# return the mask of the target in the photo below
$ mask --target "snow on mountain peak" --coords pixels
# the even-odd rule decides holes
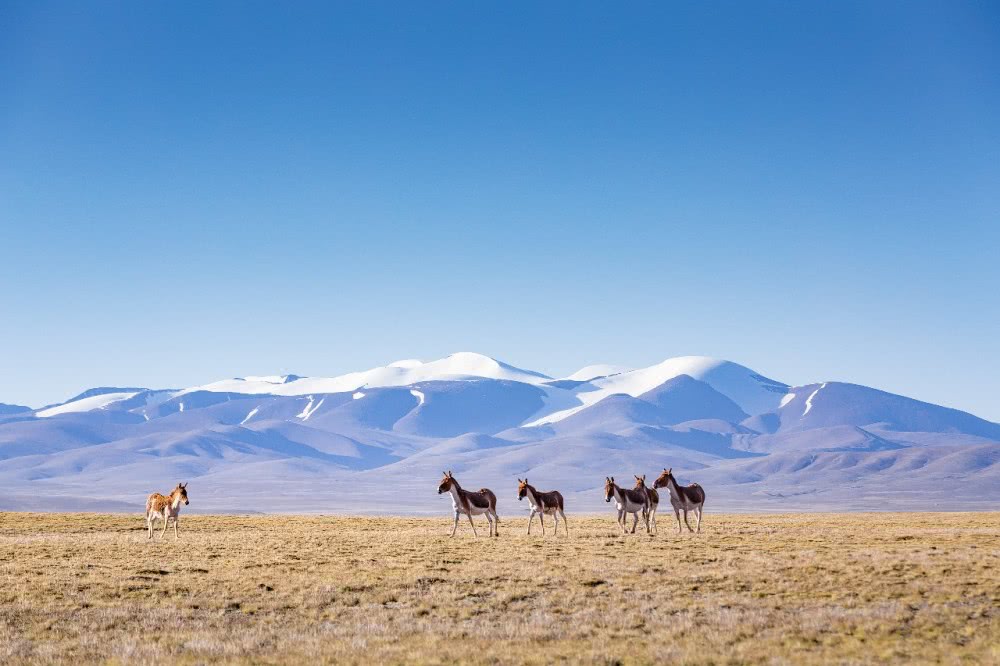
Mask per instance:
[[[70,401],[66,403],[38,411],[35,415],[40,418],[45,418],[70,413],[85,412],[97,409],[104,409],[114,403],[130,399],[136,396],[139,392],[118,392],[100,393],[79,399]]]
[[[596,364],[583,367],[572,374],[562,379],[572,381],[587,381],[619,374],[630,372],[633,368],[622,366],[607,364]]]
[[[515,381],[537,385],[550,379],[547,375],[518,368],[481,354],[470,352],[459,352],[438,360],[427,362],[412,360],[397,361],[389,365],[330,378],[289,376],[289,381],[275,381],[275,377],[248,377],[240,379],[225,380],[187,389],[185,393],[197,391],[224,392],[247,394],[302,395],[348,392],[363,388],[402,386],[428,381],[463,380],[482,378]]]
[[[577,397],[581,404],[537,418],[527,426],[541,425],[561,420],[613,394],[624,394],[637,397],[678,376],[685,375],[704,382],[733,401],[748,414],[758,414],[773,410],[778,406],[788,387],[783,384],[759,375],[748,368],[732,362],[704,356],[684,356],[671,358],[652,366],[597,379],[591,382],[598,390],[579,393]]]
[[[404,359],[389,364],[387,367],[392,368],[413,369],[421,366],[425,363],[417,359]]]

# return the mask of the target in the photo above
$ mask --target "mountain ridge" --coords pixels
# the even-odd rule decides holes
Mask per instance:
[[[566,490],[567,499],[581,510],[603,510],[599,486],[605,474],[654,473],[667,466],[707,487],[714,506],[731,510],[789,510],[979,508],[1000,505],[1000,425],[964,412],[851,383],[825,382],[793,387],[732,361],[694,356],[672,358],[642,369],[590,365],[560,380],[479,354],[463,352],[432,361],[405,360],[332,378],[279,375],[249,376],[180,389],[95,387],[53,406],[0,410],[0,480],[7,494],[4,506],[95,507],[105,498],[109,510],[135,504],[155,488],[184,478],[204,485],[200,509],[233,511],[230,491],[239,493],[254,511],[350,511],[357,491],[376,497],[365,510],[428,512],[443,508],[431,489],[441,469],[452,469],[475,484],[495,487],[505,509],[509,479],[529,475]],[[957,494],[926,485],[932,470],[944,470],[959,482]],[[402,508],[383,487],[388,485],[412,499]]]

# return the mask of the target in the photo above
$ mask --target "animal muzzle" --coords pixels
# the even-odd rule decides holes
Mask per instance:
[[[189,500],[185,500],[184,504],[187,505],[189,505]]]
[[[608,504],[611,500],[611,498],[610,497],[606,497],[606,500],[605,500]]]

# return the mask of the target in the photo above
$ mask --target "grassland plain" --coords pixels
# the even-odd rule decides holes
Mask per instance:
[[[525,518],[503,520],[500,539],[474,538],[466,521],[449,540],[450,520],[372,517],[243,516],[182,516],[180,540],[147,541],[141,515],[0,513],[0,663],[342,663],[349,662],[486,663],[748,663],[1000,663],[1000,513],[729,515],[707,514],[701,535],[675,535],[664,514],[659,536],[619,535],[610,515],[570,518],[570,536],[525,536]]]

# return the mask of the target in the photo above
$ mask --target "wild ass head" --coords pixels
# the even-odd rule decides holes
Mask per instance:
[[[639,476],[634,474],[636,481],[634,489],[639,490],[645,488],[645,481],[646,475]]]
[[[672,475],[672,468],[664,468],[662,473],[660,475],[654,482],[653,487],[658,489],[659,488],[667,486],[669,481],[672,480],[676,483],[676,481]]]
[[[186,488],[188,483],[181,483],[179,482],[177,486],[171,494],[175,499],[177,503],[183,502],[183,504],[188,505],[189,501],[187,492]]]
[[[616,485],[613,477],[606,477],[605,488],[604,486],[605,494],[605,498],[606,502],[610,502],[615,494],[615,489]]]
[[[451,471],[443,472],[443,477],[439,485],[438,494],[442,494],[446,492],[450,492],[453,484],[455,484],[455,481]]]
[[[528,481],[526,477],[524,480],[518,479],[518,492],[517,497],[519,501],[524,499],[526,497],[528,489]]]

